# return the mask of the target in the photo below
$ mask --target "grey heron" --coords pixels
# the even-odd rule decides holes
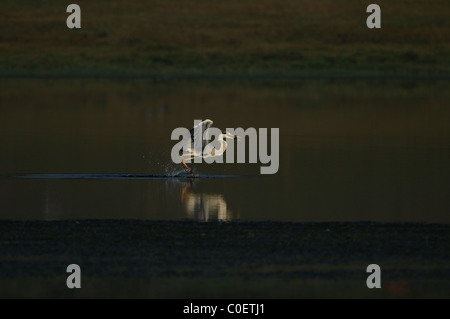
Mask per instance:
[[[216,138],[219,143],[219,149],[215,148],[210,152],[204,153],[206,147],[212,140],[205,139],[204,133],[213,125],[213,121],[209,119],[206,119],[194,126],[190,131],[191,139],[187,142],[185,146],[181,152],[181,157],[183,158],[182,163],[188,170],[189,173],[194,177],[195,177],[191,167],[186,164],[185,159],[189,159],[191,160],[199,157],[204,158],[218,157],[223,155],[227,147],[226,139],[232,139],[239,140],[239,137],[228,132],[224,131]]]

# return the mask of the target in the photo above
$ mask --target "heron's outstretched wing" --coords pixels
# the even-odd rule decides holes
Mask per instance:
[[[195,126],[190,130],[191,135],[191,139],[194,147],[194,151],[197,156],[201,156],[202,153],[205,147],[210,141],[206,140],[203,139],[205,131],[211,127],[213,123],[213,121],[209,119],[206,119],[201,122]]]
[[[199,140],[203,137],[204,132],[210,127],[212,126],[213,122],[212,120],[208,119],[206,119],[194,126],[190,131],[191,136],[193,143],[194,141],[194,140],[197,136],[195,135],[200,133],[202,136],[198,136],[201,138],[197,140]]]
[[[202,154],[204,147],[210,142],[208,141],[203,140],[204,132],[209,128],[212,126],[213,122],[212,120],[206,119],[196,125],[190,130],[191,140],[187,148],[190,151],[188,152],[191,157],[200,156],[202,156]],[[185,154],[185,156],[187,155],[189,154]]]

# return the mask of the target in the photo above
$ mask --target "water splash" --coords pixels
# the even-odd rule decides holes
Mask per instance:
[[[186,169],[180,169],[180,166],[173,163],[170,163],[165,165],[163,170],[165,173],[166,174],[170,176],[178,176],[182,174],[186,174]]]
[[[166,151],[161,154],[160,152],[157,160],[154,155],[150,151],[146,157],[150,166],[150,171],[162,171],[166,175],[172,177],[179,176],[185,174],[187,174],[187,170],[180,164],[173,163],[172,161],[164,161],[160,158],[166,158],[170,159],[170,151]]]

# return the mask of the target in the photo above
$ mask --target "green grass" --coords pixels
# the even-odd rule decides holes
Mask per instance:
[[[370,29],[366,28],[366,3],[347,0],[277,0],[183,1],[179,0],[127,1],[114,0],[78,1],[82,11],[82,29],[71,30],[66,27],[66,4],[56,1],[17,1],[5,0],[0,5],[0,74],[67,73],[108,73],[213,72],[225,73],[234,72],[252,73],[259,72],[295,73],[308,72],[338,72],[447,74],[450,69],[450,20],[448,14],[450,4],[447,0],[423,1],[377,1],[382,11],[382,29]]]

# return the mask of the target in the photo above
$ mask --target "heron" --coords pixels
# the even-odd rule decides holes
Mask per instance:
[[[181,157],[183,158],[182,163],[188,170],[192,177],[195,177],[191,166],[188,166],[185,161],[185,159],[204,158],[218,157],[223,155],[227,147],[226,139],[232,139],[239,140],[239,137],[226,131],[224,131],[216,138],[220,145],[218,149],[214,149],[209,153],[204,154],[205,147],[212,141],[203,139],[205,132],[213,125],[213,121],[209,119],[206,119],[196,125],[190,130],[191,140],[188,141],[182,151]],[[201,146],[195,147],[194,143],[201,143]]]

